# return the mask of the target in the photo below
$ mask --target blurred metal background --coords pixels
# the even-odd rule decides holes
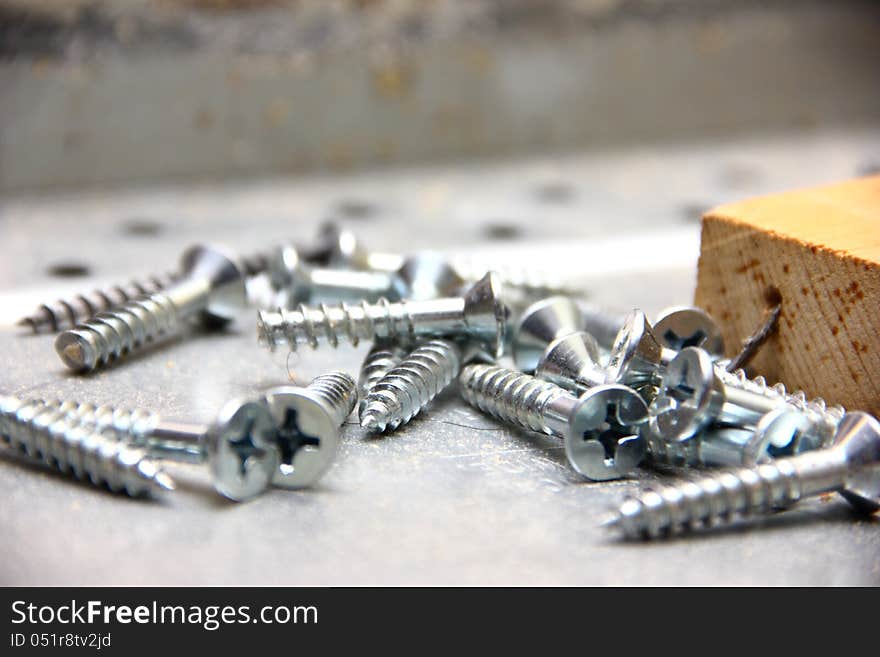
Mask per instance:
[[[0,11],[0,191],[197,178],[274,175],[470,157],[560,152],[711,136],[872,122],[880,109],[877,65],[880,60],[880,12],[875,2],[797,0],[1,0]]]

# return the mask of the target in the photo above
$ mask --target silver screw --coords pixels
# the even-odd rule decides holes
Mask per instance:
[[[58,471],[71,473],[79,479],[87,479],[97,486],[105,486],[115,492],[123,491],[131,496],[147,495],[174,488],[174,482],[159,466],[158,461],[142,449],[118,440],[113,432],[100,432],[85,426],[76,418],[76,404],[47,403],[40,400],[25,401],[12,397],[1,397],[0,402],[0,434],[11,448],[22,451],[32,458],[37,458]]]
[[[132,281],[126,284],[113,286],[84,293],[39,306],[33,313],[19,320],[17,325],[31,329],[35,333],[51,333],[71,327],[83,320],[144,295],[152,294],[164,289],[176,279],[176,274],[166,274]]]
[[[79,372],[88,372],[119,359],[136,350],[182,332],[186,321],[196,317],[204,324],[226,324],[237,310],[244,306],[246,298],[243,272],[236,260],[216,247],[197,246],[189,249],[184,253],[181,278],[161,292],[146,296],[95,316],[86,322],[59,334],[55,342],[55,350],[69,369]]]
[[[768,413],[780,408],[793,408],[784,397],[768,395],[725,383],[719,368],[715,367],[708,352],[695,347],[686,347],[667,366],[662,379],[661,390],[650,406],[651,417],[646,429],[659,438],[668,442],[689,440],[711,424],[754,429]],[[828,441],[836,428],[839,417],[831,410],[815,414],[814,423],[815,430],[827,434],[824,443]]]
[[[570,298],[565,296],[554,296],[536,302],[525,309],[513,334],[512,347],[512,355],[517,368],[525,372],[534,372],[548,344],[557,339],[584,329],[581,311],[577,304]]]
[[[839,492],[860,511],[870,514],[880,510],[880,423],[869,414],[854,411],[844,416],[832,448],[812,451],[760,465],[754,468],[726,471],[702,478],[645,492],[624,502],[616,514],[604,524],[620,530],[625,536],[655,538],[684,531],[730,523],[739,518],[759,515],[790,506],[804,498],[832,491]]]
[[[303,263],[295,247],[288,244],[277,249],[269,262],[269,281],[278,294],[280,307],[291,308],[297,304],[310,301],[314,303],[330,301],[357,301],[362,300],[375,301],[382,298],[399,299],[395,276],[391,273],[348,269],[311,267]]]
[[[337,307],[322,306],[317,309],[301,306],[295,311],[261,311],[258,316],[258,336],[261,344],[271,349],[285,344],[294,350],[304,343],[315,349],[322,341],[336,347],[343,337],[356,346],[361,340],[388,339],[413,340],[418,337],[466,336],[484,343],[496,354],[500,354],[503,343],[507,310],[500,297],[498,281],[490,273],[471,287],[463,297],[444,298],[427,301],[402,301],[394,303],[382,300],[375,304],[363,303],[356,306],[341,304]]]
[[[370,350],[362,363],[358,383],[358,389],[360,401],[359,410],[363,408],[363,401],[378,381],[389,371],[401,362],[409,351],[397,344],[385,341],[378,341]]]
[[[276,440],[276,427],[266,404],[262,402],[232,400],[223,407],[214,423],[209,425],[163,420],[156,414],[145,411],[80,405],[68,411],[68,416],[76,422],[80,428],[97,435],[111,432],[119,442],[142,449],[153,458],[196,464],[207,463],[211,470],[214,488],[223,496],[236,501],[244,501],[254,497],[266,490],[273,474],[279,468],[280,454]]]
[[[578,397],[550,383],[516,371],[489,365],[469,365],[464,368],[459,378],[463,398],[472,405],[487,413],[519,427],[563,438],[567,457],[573,468],[587,478],[598,481],[618,478],[627,474],[639,464],[645,454],[645,442],[631,430],[647,419],[647,408],[640,396],[629,388],[619,385],[604,385],[595,387]]]
[[[349,375],[343,372],[332,372],[316,377],[307,387],[285,386],[274,388],[267,393],[266,397],[277,427],[277,438],[281,456],[280,467],[276,469],[272,480],[275,485],[287,488],[299,488],[309,486],[318,480],[328,468],[336,454],[339,438],[339,428],[350,414],[357,403],[357,385]]]
[[[329,221],[322,227],[320,239],[330,245],[327,263],[329,267],[393,273],[400,269],[404,261],[404,257],[398,254],[370,252],[352,231],[342,229],[339,225]]]
[[[596,386],[605,384],[607,377],[605,370],[600,364],[600,349],[596,341],[590,333],[579,331],[556,339],[549,344],[537,365],[535,377],[548,381],[568,390],[581,394]]]
[[[413,418],[457,377],[461,369],[462,355],[459,346],[449,340],[435,339],[420,345],[375,383],[364,400],[359,415],[361,426],[373,432],[392,431]]]

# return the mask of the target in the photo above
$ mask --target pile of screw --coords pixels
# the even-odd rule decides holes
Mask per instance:
[[[356,406],[361,426],[369,432],[392,432],[413,419],[443,391],[456,384],[465,402],[515,427],[561,438],[570,467],[589,481],[606,481],[631,476],[638,466],[694,468],[736,467],[643,493],[624,502],[607,524],[629,537],[658,537],[774,511],[809,495],[837,490],[859,509],[872,513],[880,508],[880,424],[866,413],[850,412],[729,369],[719,327],[705,311],[692,307],[668,309],[652,324],[639,309],[621,317],[592,307],[560,284],[529,271],[496,273],[477,266],[460,267],[435,254],[369,253],[352,234],[329,225],[310,250],[288,245],[240,261],[219,248],[200,246],[186,250],[178,272],[42,306],[20,323],[37,332],[61,331],[54,344],[63,363],[78,373],[90,372],[174,337],[225,326],[248,301],[247,280],[262,277],[272,292],[267,299],[249,299],[258,306],[258,342],[269,349],[371,344],[357,383],[343,371],[324,374],[305,387],[281,386],[250,400],[229,401],[212,427],[165,421],[151,413],[57,401],[0,398],[0,435],[10,446],[92,483],[136,495],[174,488],[172,479],[160,468],[164,459],[208,464],[217,492],[236,501],[251,499],[273,485],[289,488],[311,487],[334,459],[340,427]]]

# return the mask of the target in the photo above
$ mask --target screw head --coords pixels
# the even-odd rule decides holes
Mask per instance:
[[[309,269],[302,261],[296,248],[289,244],[278,248],[273,252],[268,264],[269,281],[273,289],[278,292],[281,299],[279,305],[286,308],[290,308],[307,300],[310,294],[309,275]]]
[[[271,390],[265,395],[276,429],[281,461],[273,476],[273,484],[287,488],[300,488],[310,486],[320,478],[332,463],[338,447],[339,429],[323,402],[307,389],[293,386],[282,386]]]
[[[515,331],[512,346],[514,360],[517,368],[525,372],[534,372],[547,346],[556,339],[583,330],[583,317],[581,311],[573,300],[565,296],[552,296],[534,303],[525,309]]]
[[[605,383],[605,373],[599,364],[600,350],[598,344],[590,333],[579,331],[552,341],[548,346],[537,366],[534,376],[568,389],[586,389]]]
[[[660,392],[651,404],[648,429],[654,437],[671,442],[690,439],[706,426],[711,420],[714,400],[712,393],[717,383],[717,379],[711,358],[706,351],[695,347],[688,347],[681,350],[677,356],[668,364],[663,374]]]
[[[216,422],[207,435],[208,456],[214,480],[214,487],[220,494],[234,501],[245,501],[257,496],[267,489],[280,462],[280,454],[277,446],[275,426],[267,405],[259,402],[232,400],[223,407]]]
[[[699,347],[705,350],[712,356],[722,356],[724,352],[723,337],[719,326],[709,314],[697,307],[674,307],[663,310],[652,328],[654,333],[662,346],[678,351],[687,347]]]
[[[569,420],[569,430],[565,438],[565,450],[569,461],[577,472],[594,481],[603,481],[620,478],[631,472],[643,459],[647,451],[646,442],[637,433],[637,427],[647,420],[647,406],[642,398],[633,390],[623,385],[609,384],[592,388],[581,397]]]
[[[180,268],[183,278],[198,278],[203,277],[209,280],[211,288],[207,305],[203,312],[207,321],[218,328],[228,323],[246,304],[246,291],[244,269],[237,258],[219,246],[199,244],[188,248],[182,255]]]
[[[606,371],[607,382],[631,386],[640,386],[647,383],[656,382],[659,374],[662,349],[647,319],[642,311],[635,309],[628,314],[614,341]]]
[[[845,455],[848,468],[844,488],[839,492],[854,506],[861,511],[871,514],[880,510],[880,421],[865,412],[850,412],[843,417],[839,425],[834,444],[833,449],[842,451]]]
[[[428,252],[423,252],[416,255],[407,257],[394,276],[394,286],[399,298],[415,300],[428,300],[459,295],[466,282],[455,268],[450,265],[446,258],[439,254]]]
[[[464,296],[464,315],[468,330],[471,335],[485,344],[495,357],[500,357],[503,349],[506,326],[509,310],[502,300],[502,286],[496,273],[490,271],[470,288]]]

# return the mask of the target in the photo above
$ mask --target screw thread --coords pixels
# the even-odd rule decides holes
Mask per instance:
[[[787,392],[785,384],[779,383],[770,386],[764,377],[760,376],[750,379],[741,368],[730,373],[721,367],[716,367],[716,371],[724,384],[734,388],[762,395],[769,398],[783,401],[806,415],[822,439],[822,447],[830,444],[846,411],[841,405],[828,405],[823,398],[808,399],[804,391]]]
[[[724,471],[699,479],[644,492],[625,501],[607,525],[619,528],[625,536],[633,538],[641,536],[652,538],[683,531],[731,523],[739,518],[768,513],[773,510],[790,506],[815,491],[806,488],[812,479],[827,477],[831,463],[826,450],[773,461],[755,467]],[[800,460],[808,460],[813,470],[811,475],[803,475],[799,467]]]
[[[83,323],[62,332],[56,339],[55,348],[65,365],[75,371],[90,371],[121,359],[130,353],[149,344],[173,336],[181,331],[179,312],[170,297],[163,293],[154,293],[131,301],[106,312],[100,313]]]
[[[258,315],[258,338],[261,344],[271,349],[280,345],[286,345],[295,350],[299,345],[307,344],[314,349],[323,341],[336,348],[343,337],[356,347],[361,340],[371,340],[378,338],[412,340],[415,334],[414,324],[406,302],[392,303],[383,298],[372,305],[365,301],[352,307],[344,303],[333,305],[322,304],[314,309],[301,304],[294,310],[261,311]]]
[[[84,293],[39,306],[33,313],[19,320],[18,324],[29,328],[35,333],[48,333],[63,330],[74,326],[81,321],[102,312],[107,311],[144,295],[154,294],[164,289],[176,280],[177,275],[169,273],[132,281],[126,284],[113,286]]]
[[[504,421],[529,430],[557,435],[547,425],[546,410],[556,401],[564,397],[574,397],[562,389],[553,384],[519,372],[496,366],[475,364],[467,366],[463,369],[459,378],[463,398],[470,404],[487,413]]]
[[[455,379],[461,368],[461,352],[456,344],[447,340],[437,339],[428,341],[415,349],[376,383],[363,401],[360,416],[361,426],[372,431],[396,430],[400,425],[408,422]]]
[[[361,367],[358,385],[361,398],[365,398],[380,379],[389,371],[401,362],[406,355],[406,350],[397,345],[383,342],[376,343],[365,358]]]
[[[334,371],[316,377],[307,387],[316,396],[322,400],[332,415],[337,425],[341,425],[352,412],[357,402],[357,385],[353,378],[343,371]]]
[[[95,415],[98,409],[92,406],[65,402],[46,402],[42,400],[23,401],[12,397],[0,399],[0,434],[10,447],[40,460],[60,472],[69,472],[80,479],[88,479],[95,486],[105,486],[114,492],[124,491],[132,497],[175,488],[173,481],[144,450],[118,438],[114,432],[100,430],[83,419],[86,415]]]

